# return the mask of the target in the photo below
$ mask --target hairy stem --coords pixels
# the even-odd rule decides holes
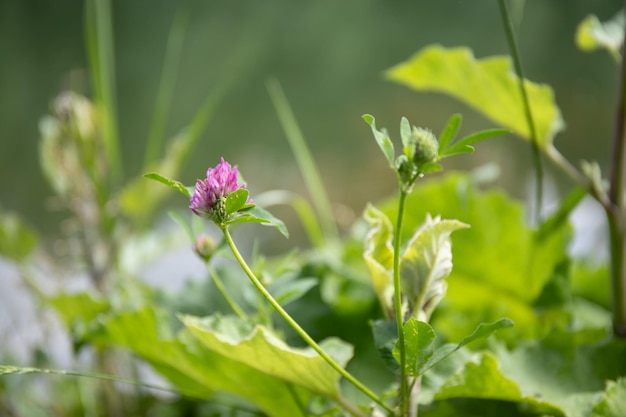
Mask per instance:
[[[513,25],[507,5],[505,0],[499,0],[499,4],[508,44],[513,59],[515,70],[519,79],[519,87],[523,105],[525,117],[527,122],[531,138],[532,155],[535,172],[536,183],[535,196],[536,203],[534,217],[537,222],[541,223],[541,206],[543,198],[543,179],[544,175],[540,147],[529,99],[527,93],[524,83],[524,76],[518,47],[515,36]]]
[[[302,339],[322,357],[331,367],[363,393],[387,411],[393,414],[393,411],[383,400],[372,391],[366,387],[345,369],[322,349],[309,335],[280,305],[266,289],[246,263],[236,246],[229,231],[228,227],[223,227],[222,230],[226,241],[234,256],[255,287],[286,322],[299,334]],[[345,410],[356,416],[362,416],[362,413],[356,414],[354,410],[359,410],[352,405],[352,409]],[[341,400],[343,405],[345,400]]]
[[[396,225],[393,242],[393,271],[394,299],[395,317],[397,328],[398,338],[398,342],[400,350],[400,416],[406,415],[408,394],[408,387],[406,375],[406,353],[403,328],[402,301],[401,296],[400,267],[400,253],[402,225],[403,217],[407,194],[401,187]]]

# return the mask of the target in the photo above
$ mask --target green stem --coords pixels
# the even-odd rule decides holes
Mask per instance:
[[[520,55],[510,14],[505,0],[499,0],[499,4],[508,44],[513,59],[515,70],[519,79],[519,88],[522,99],[524,111],[530,133],[531,139],[532,154],[536,177],[536,192],[535,197],[536,201],[535,214],[535,220],[540,223],[541,221],[541,206],[543,198],[543,179],[544,175],[538,136],[536,130],[529,99],[526,91],[524,75]]]
[[[221,228],[226,241],[236,259],[257,290],[261,293],[270,304],[289,325],[299,334],[302,339],[322,357],[331,367],[363,393],[387,411],[393,414],[393,410],[377,395],[366,387],[346,370],[322,349],[308,334],[280,305],[265,288],[247,264],[238,250],[226,225]]]
[[[406,375],[406,353],[403,328],[402,303],[401,296],[400,267],[400,256],[401,236],[403,216],[407,194],[401,187],[398,212],[396,226],[394,233],[393,248],[393,271],[394,299],[395,317],[398,335],[398,342],[400,350],[400,412],[402,416],[406,415],[408,390]]]
[[[622,51],[622,60],[619,79],[618,101],[617,105],[610,176],[610,187],[607,195],[613,206],[606,210],[610,231],[611,255],[611,268],[613,304],[613,324],[614,334],[618,337],[626,338],[626,266],[624,259],[626,246],[625,203],[626,159],[626,61],[623,56],[626,52]],[[626,41],[626,31],[623,39]]]
[[[237,316],[243,320],[247,319],[246,313],[242,310],[234,299],[230,295],[224,286],[216,270],[208,264],[207,265],[208,270],[217,288],[229,306],[235,313]]]

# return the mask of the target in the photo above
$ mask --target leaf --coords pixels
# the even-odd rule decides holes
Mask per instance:
[[[398,339],[397,326],[396,322],[393,320],[376,320],[371,323],[374,342],[374,344],[379,354],[387,368],[398,375],[400,368],[399,362],[394,356],[393,351]]]
[[[406,356],[405,371],[408,376],[418,376],[422,367],[430,360],[434,352],[434,342],[436,338],[436,334],[430,325],[411,316],[404,325],[403,329],[404,333],[404,340]],[[400,347],[397,343],[393,350],[393,357],[400,363]]]
[[[375,139],[386,158],[388,162],[390,167],[394,168],[394,147],[392,143],[386,130],[380,131],[376,129],[375,118],[368,114],[364,114],[362,117],[365,121],[371,128],[374,135]]]
[[[0,207],[0,256],[6,257],[15,261],[22,261],[36,248],[38,239],[36,234],[29,226],[24,223],[20,217],[16,214],[4,211]]]
[[[187,197],[191,198],[192,193],[190,193],[189,189],[182,184],[178,181],[167,178],[157,173],[144,173],[144,178],[152,179],[166,185],[171,188],[178,191]]]
[[[96,343],[126,347],[147,361],[185,395],[204,400],[210,399],[215,393],[222,392],[236,395],[254,404],[269,416],[280,417],[287,415],[305,416],[300,402],[307,402],[311,397],[310,393],[297,387],[290,387],[282,381],[203,346],[186,329],[176,336],[172,335],[167,325],[167,317],[163,311],[146,308],[135,311],[116,314],[103,321],[100,332],[93,334],[91,339]]]
[[[578,26],[576,33],[576,44],[582,50],[587,52],[602,48],[608,50],[616,61],[621,60],[621,47],[623,42],[625,21],[624,12],[620,10],[611,20],[601,23],[596,15],[588,15]]]
[[[401,121],[401,126],[400,130],[402,143],[405,149],[410,146],[411,132],[411,127],[407,118],[402,116]]]
[[[232,214],[240,210],[245,206],[248,199],[249,193],[247,189],[242,188],[235,191],[226,196],[225,208],[228,215]]]
[[[406,213],[412,214],[405,217],[402,236],[403,241],[410,239],[413,232],[428,213],[436,213],[445,218],[457,219],[472,226],[461,233],[453,233],[451,239],[454,250],[454,268],[446,280],[449,284],[444,304],[440,305],[431,323],[448,340],[458,342],[474,330],[477,322],[493,322],[506,316],[517,324],[514,328],[497,336],[517,343],[520,337],[537,337],[544,328],[549,330],[551,323],[541,311],[537,311],[534,304],[552,278],[556,267],[566,258],[571,230],[567,222],[562,223],[543,239],[537,238],[537,232],[526,224],[523,203],[510,197],[495,188],[485,192],[466,174],[450,172],[445,175],[417,182],[412,193],[406,200]],[[397,217],[397,199],[393,198],[379,206],[389,218]]]
[[[219,317],[213,316],[203,319],[185,315],[181,319],[187,328],[209,349],[239,363],[249,366],[267,375],[302,387],[310,391],[336,400],[340,396],[338,383],[341,376],[315,352],[311,348],[301,349],[289,347],[266,327],[258,325],[250,329],[248,324],[234,317]],[[344,366],[352,355],[352,347],[337,339],[328,339],[320,343],[321,347]]]
[[[392,276],[393,258],[393,247],[392,243],[393,235],[393,227],[388,217],[381,211],[369,203],[364,212],[364,217],[369,225],[369,230],[365,239],[363,256],[370,273],[375,292],[378,296],[382,307],[390,314],[394,309],[393,302],[393,280]]]
[[[454,141],[462,123],[462,114],[453,114],[448,121],[445,127],[439,136],[439,156],[442,156],[442,152],[448,147],[448,145]]]
[[[76,325],[83,325],[95,320],[99,315],[108,311],[111,307],[108,300],[100,298],[96,298],[88,293],[82,292],[72,294],[62,293],[49,298],[47,300],[59,314],[68,328],[72,328]]]
[[[267,286],[267,289],[277,302],[283,306],[295,301],[304,296],[309,290],[318,285],[319,281],[317,278],[302,278],[291,275],[287,275],[280,277]]]
[[[465,338],[458,344],[450,343],[435,349],[435,340],[436,336],[434,331],[428,323],[422,322],[414,318],[410,318],[404,325],[405,337],[405,348],[407,353],[406,370],[407,375],[412,376],[418,376],[423,374],[430,369],[435,366],[466,345],[476,340],[488,337],[498,330],[504,328],[512,326],[513,322],[508,319],[501,319],[494,323],[481,323],[473,333]],[[399,361],[399,346],[394,347],[394,357]]]
[[[400,271],[402,292],[408,299],[410,310],[415,317],[423,311],[427,313],[433,309],[435,302],[444,295],[446,290],[445,280],[452,270],[452,252],[450,236],[453,231],[469,227],[468,225],[456,220],[441,220],[438,216],[434,219],[427,214],[425,222],[416,232],[407,244],[401,256],[400,263]]]
[[[490,129],[471,134],[461,139],[446,149],[440,154],[442,158],[462,153],[470,153],[474,152],[474,148],[472,144],[501,135],[509,133],[509,130],[505,129]]]
[[[601,401],[594,406],[592,417],[621,417],[626,416],[626,378],[620,378],[616,381],[608,381],[606,390]]]
[[[531,140],[530,130],[525,115],[517,77],[512,70],[510,57],[496,56],[477,60],[469,48],[453,48],[447,49],[438,45],[432,45],[423,49],[408,60],[393,67],[385,73],[389,79],[419,91],[434,91],[444,93],[463,101],[495,122],[511,130],[526,140]],[[555,135],[565,127],[560,112],[555,102],[553,91],[549,86],[538,84],[525,80],[525,85],[529,98],[540,146],[544,148],[551,144]]]
[[[272,214],[256,205],[243,213],[224,223],[229,225],[252,222],[274,227],[287,238],[289,237],[288,230],[283,222],[272,215]]]

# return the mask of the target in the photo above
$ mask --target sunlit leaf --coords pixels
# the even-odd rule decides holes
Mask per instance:
[[[213,394],[220,392],[234,394],[254,404],[267,414],[274,417],[281,417],[286,415],[305,416],[300,401],[306,402],[312,395],[307,391],[296,387],[290,387],[283,381],[205,347],[186,330],[177,336],[172,334],[168,327],[169,320],[162,310],[143,309],[137,311],[118,314],[103,321],[101,331],[92,335],[92,340],[96,343],[126,347],[147,361],[185,395],[204,400],[210,399]]]
[[[600,22],[596,15],[588,15],[579,25],[576,32],[576,43],[579,48],[584,51],[592,51],[597,49],[604,48],[608,50],[616,61],[621,60],[621,50],[624,34],[625,21],[624,12],[620,11],[611,19],[605,22]]]
[[[393,247],[392,243],[393,235],[393,225],[386,215],[372,205],[368,205],[364,213],[364,217],[369,225],[369,230],[366,237],[363,256],[368,267],[375,291],[379,298],[382,307],[389,312],[393,311],[392,296],[393,298],[393,282],[392,278],[393,256]]]
[[[438,45],[432,45],[423,49],[408,60],[393,67],[386,72],[387,78],[420,91],[434,91],[444,93],[463,101],[495,122],[511,130],[525,139],[531,139],[530,130],[525,116],[518,78],[515,74],[509,57],[499,56],[490,57],[477,60],[469,48],[453,48],[447,49]],[[540,146],[545,147],[551,144],[554,137],[564,126],[560,111],[555,103],[553,91],[549,86],[534,83],[526,80],[525,84],[528,95]]]
[[[311,348],[301,349],[292,348],[287,345],[268,329],[262,326],[251,328],[250,324],[233,317],[218,317],[214,316],[203,319],[185,315],[182,320],[185,325],[207,348],[232,360],[249,366],[265,374],[290,383],[298,385],[311,391],[332,398],[339,397],[338,384],[340,375],[333,369],[315,352]],[[337,339],[329,339],[319,344],[322,348],[337,360],[340,364],[345,365],[352,355],[352,347]]]
[[[450,236],[453,231],[469,227],[468,225],[456,220],[442,220],[438,217],[433,218],[427,215],[424,223],[415,233],[407,244],[400,260],[400,270],[402,293],[407,297],[412,314],[416,317],[423,311],[427,313],[433,309],[437,301],[445,294],[446,288],[445,280],[452,270],[452,249]]]
[[[381,150],[385,156],[389,164],[393,168],[394,166],[394,148],[393,144],[387,132],[384,128],[382,131],[377,130],[374,117],[368,114],[361,116],[365,121],[371,128],[375,138]]]
[[[441,156],[443,151],[453,142],[457,135],[461,125],[462,121],[462,114],[455,114],[451,116],[443,130],[439,136],[438,140],[439,142],[439,155]]]
[[[609,381],[607,384],[607,388],[601,401],[594,406],[592,417],[617,417],[626,416],[626,378],[621,378],[616,381]]]

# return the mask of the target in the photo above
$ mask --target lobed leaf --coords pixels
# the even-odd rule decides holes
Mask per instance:
[[[315,352],[309,348],[302,349],[289,347],[268,329],[260,324],[251,329],[249,324],[234,317],[219,317],[213,316],[202,319],[190,316],[183,316],[181,320],[197,339],[209,349],[232,360],[250,367],[264,374],[302,387],[312,392],[334,399],[340,397],[338,382],[341,376]],[[327,339],[319,345],[344,366],[352,356],[352,347],[337,339]]]
[[[408,60],[393,67],[385,72],[389,79],[419,91],[434,91],[444,93],[461,100],[497,123],[511,130],[526,140],[531,140],[530,130],[526,119],[517,76],[513,72],[510,58],[501,56],[490,57],[477,60],[469,48],[452,48],[448,49],[438,45],[432,45],[423,49]],[[524,80],[529,98],[537,133],[539,145],[544,148],[551,144],[555,135],[565,127],[560,111],[555,102],[553,91],[549,86]]]

